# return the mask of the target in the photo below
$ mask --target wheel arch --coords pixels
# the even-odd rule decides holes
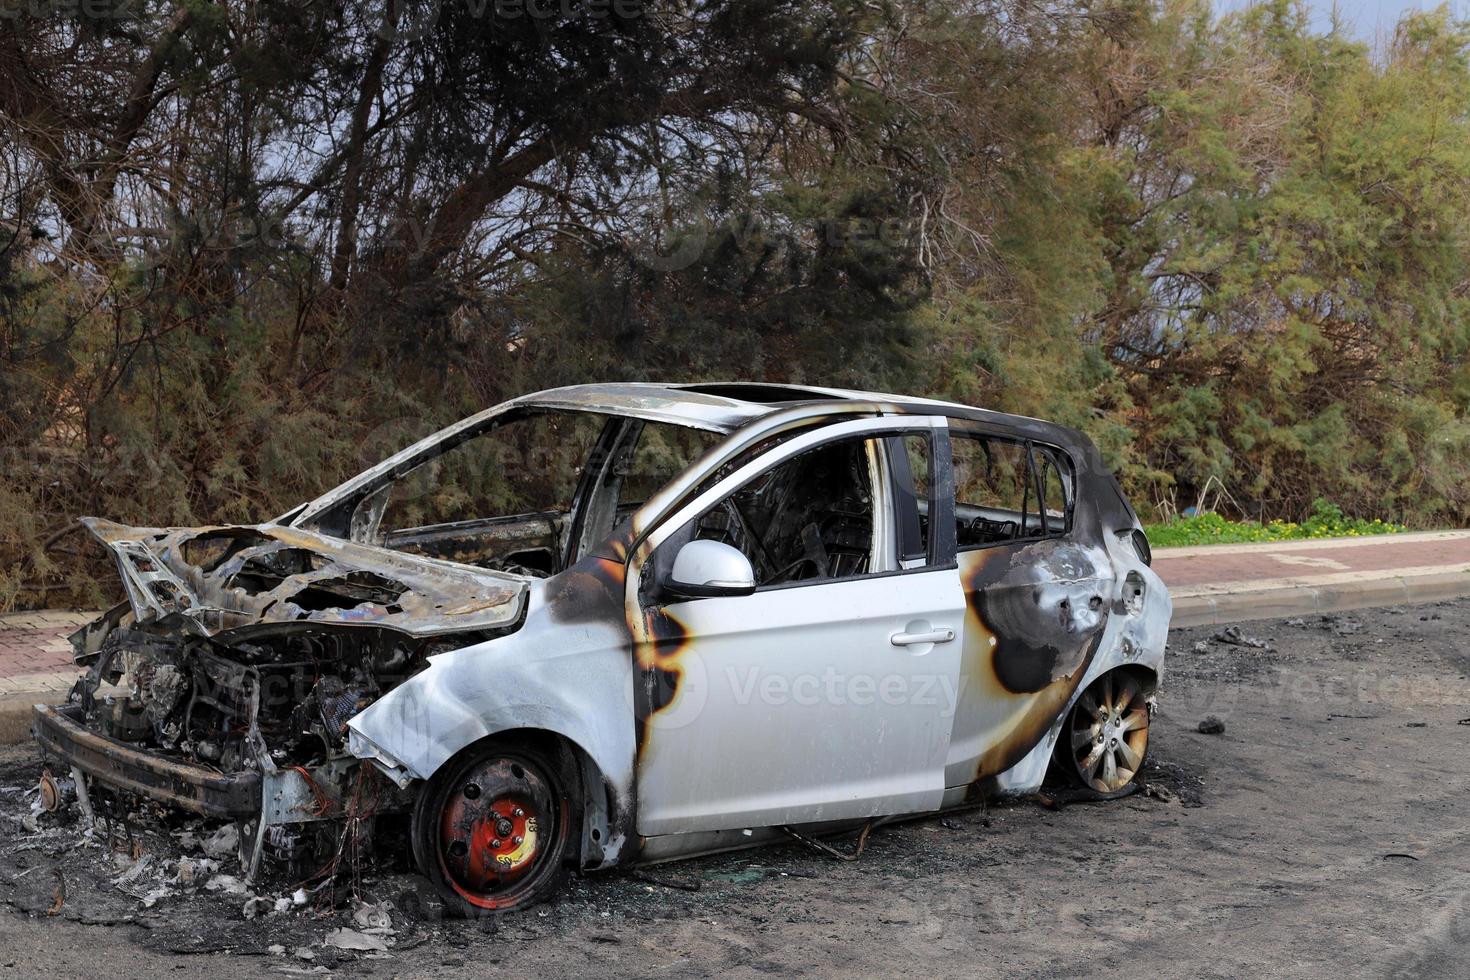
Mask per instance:
[[[1124,674],[1132,676],[1139,682],[1144,694],[1151,701],[1156,696],[1162,680],[1159,672],[1146,664],[1138,663],[1129,663],[1119,665],[1099,675],[1104,677],[1107,673]]]
[[[1068,751],[1067,728],[1074,712],[1080,710],[1079,705],[1084,693],[1106,678],[1126,677],[1138,684],[1150,721],[1155,713],[1157,691],[1161,682],[1161,672],[1148,664],[1136,662],[1125,662],[1099,671],[1080,685],[1057,720],[1050,736],[1051,749],[1048,754],[1047,771],[1048,779],[1054,774],[1067,779],[1075,779],[1062,755]],[[1142,757],[1137,771],[1140,778],[1149,753],[1147,743],[1141,753]],[[1097,798],[1102,799],[1113,798],[1105,795]]]

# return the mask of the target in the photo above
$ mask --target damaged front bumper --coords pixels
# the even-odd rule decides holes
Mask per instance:
[[[89,521],[87,526],[115,552],[129,599],[71,636],[77,663],[88,668],[63,704],[34,707],[33,736],[53,771],[72,774],[83,816],[128,814],[134,798],[238,826],[242,869],[254,878],[265,856],[302,872],[334,865],[351,835],[355,855],[378,817],[404,812],[414,800],[410,781],[395,773],[391,784],[350,751],[347,721],[427,665],[432,655],[483,641],[512,628],[525,606],[525,582],[511,575],[453,566],[275,526],[158,530]]]
[[[84,709],[75,704],[58,706],[36,705],[33,711],[33,734],[46,760],[60,768],[73,769],[114,790],[143,797],[211,818],[245,820],[258,816],[262,809],[262,774],[248,771],[225,774],[209,767],[169,759],[88,729],[83,723]]]

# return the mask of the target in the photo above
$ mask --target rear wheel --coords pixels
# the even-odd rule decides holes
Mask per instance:
[[[521,909],[552,895],[563,878],[570,828],[570,804],[555,763],[537,749],[517,743],[488,741],[459,755],[431,779],[421,793],[414,812],[412,831],[414,854],[420,870],[437,889],[450,909],[462,915]]]
[[[1076,781],[1104,797],[1123,796],[1142,770],[1147,751],[1150,721],[1148,708],[1140,682],[1129,673],[1113,671],[1094,681],[1080,697],[1069,715],[1058,746],[1059,761]]]

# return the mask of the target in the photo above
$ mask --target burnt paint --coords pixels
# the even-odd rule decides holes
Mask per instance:
[[[1032,543],[1003,545],[961,553],[958,561],[968,607],[962,668],[967,674],[963,688],[969,698],[987,699],[1009,717],[1004,737],[985,747],[973,770],[972,795],[984,792],[989,780],[1019,762],[1041,742],[1073,695],[1099,649],[1110,610],[1103,597],[1112,580],[1111,568],[1098,564],[1102,554],[1063,539],[1050,539]]]
[[[156,529],[131,527],[86,517],[82,522],[113,551],[139,623],[178,614],[193,633],[211,635],[268,622],[390,627],[410,635],[434,635],[508,626],[519,615],[526,578],[426,559],[278,525]],[[349,595],[325,604],[320,596],[303,608],[292,597],[355,573],[371,573],[393,587],[397,597],[386,604]],[[168,587],[167,598],[161,597],[155,585]]]
[[[635,667],[635,716],[640,757],[653,715],[672,702],[677,692],[681,670],[678,660],[688,649],[690,637],[684,625],[659,606],[640,603],[638,616],[629,615],[625,598],[628,550],[636,535],[631,524],[626,524],[588,556],[551,581],[550,613],[557,621],[571,624],[581,622],[617,623],[626,633],[629,656]]]
[[[976,561],[964,584],[967,600],[988,633],[996,639],[989,658],[996,679],[1005,690],[1014,694],[1037,693],[1060,679],[1073,676],[1084,666],[1088,649],[1106,623],[1102,596],[1096,587],[1112,574],[1098,567],[1087,552],[1061,539],[1052,539],[1025,546],[994,549],[1004,561]]]
[[[642,609],[640,618],[630,618],[625,601],[628,549],[635,535],[631,525],[625,525],[580,561],[547,582],[547,612],[555,622],[570,625],[597,623],[616,627],[626,638],[626,652],[634,669],[634,718],[637,757],[633,764],[634,798],[640,763],[654,715],[676,697],[681,671],[677,661],[687,649],[689,634],[682,624],[659,608]],[[633,832],[634,812],[632,799],[625,799],[609,784],[609,820],[615,829],[625,829],[629,843],[620,857],[619,864],[634,860],[643,840]]]

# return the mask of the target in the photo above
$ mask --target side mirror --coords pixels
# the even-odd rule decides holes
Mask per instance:
[[[730,545],[710,540],[694,540],[683,545],[677,553],[665,587],[667,593],[680,597],[748,596],[755,591],[755,579],[752,567],[745,555]]]

